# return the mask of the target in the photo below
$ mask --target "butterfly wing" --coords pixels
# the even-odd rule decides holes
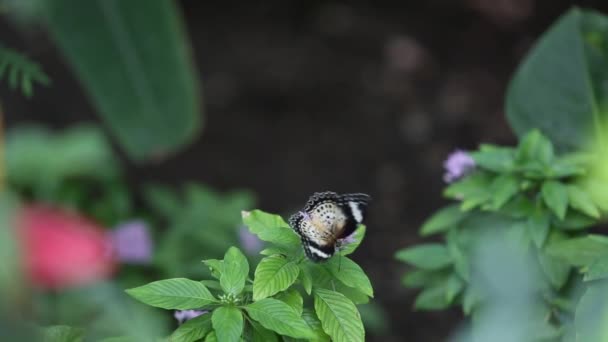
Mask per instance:
[[[324,237],[324,235],[313,223],[308,213],[304,212],[298,212],[289,218],[289,223],[296,233],[300,236],[305,254],[310,259],[315,262],[325,261],[335,254],[335,241],[328,242]]]
[[[352,234],[357,228],[358,224],[362,223],[366,216],[367,208],[371,198],[369,195],[362,193],[353,193],[349,194],[345,194],[339,195],[336,202],[343,211],[347,219],[343,230],[337,238],[344,238]]]

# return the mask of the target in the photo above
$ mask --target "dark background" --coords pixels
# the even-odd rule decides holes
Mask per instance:
[[[128,176],[132,187],[146,181],[160,181],[177,185],[188,180],[200,181],[219,189],[249,188],[257,193],[259,209],[287,214],[303,205],[310,194],[316,191],[367,192],[374,198],[368,221],[368,236],[354,257],[372,278],[378,302],[388,311],[389,331],[382,336],[369,336],[372,341],[444,341],[461,318],[460,310],[427,313],[411,311],[416,292],[402,288],[399,280],[406,267],[392,260],[395,250],[421,241],[416,232],[422,221],[442,205],[442,160],[455,148],[474,149],[480,141],[511,145],[516,141],[504,117],[503,100],[509,78],[533,42],[557,17],[574,4],[608,11],[606,1],[508,0],[350,1],[265,1],[258,4],[233,2],[221,5],[192,0],[180,1],[203,86],[205,125],[202,136],[184,151],[160,164],[129,165]],[[45,33],[39,29],[20,31],[4,18],[0,22],[0,42],[23,51],[41,64],[54,83],[50,88],[38,88],[30,101],[1,85],[0,94],[9,128],[18,121],[36,121],[60,128],[75,122],[98,120],[85,94]]]

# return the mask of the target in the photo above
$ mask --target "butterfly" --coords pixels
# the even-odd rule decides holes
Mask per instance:
[[[339,240],[347,237],[355,231],[358,224],[363,222],[368,204],[371,199],[369,195],[361,193],[341,194],[327,191],[315,193],[310,197],[303,210],[296,213],[290,217],[289,224],[300,237],[306,256],[314,262],[326,261],[336,253]]]

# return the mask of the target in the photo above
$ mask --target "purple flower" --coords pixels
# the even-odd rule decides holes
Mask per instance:
[[[111,233],[111,238],[115,253],[119,260],[125,263],[138,264],[148,264],[151,262],[153,251],[153,243],[147,226],[145,222],[138,220],[134,220],[123,223],[117,226]]]
[[[263,247],[263,243],[257,236],[253,234],[244,226],[239,228],[239,238],[241,247],[249,254],[252,255],[256,254],[261,251]]]
[[[179,324],[182,324],[187,321],[194,318],[207,313],[209,312],[205,310],[176,310],[174,314],[175,319],[177,320]]]
[[[443,178],[446,183],[451,183],[456,181],[464,177],[474,170],[476,166],[474,159],[466,152],[461,150],[457,150],[450,154],[444,163],[445,173]]]

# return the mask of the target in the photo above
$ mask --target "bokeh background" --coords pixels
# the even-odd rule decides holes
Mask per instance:
[[[439,0],[390,2],[280,1],[211,3],[191,0],[180,2],[200,77],[204,102],[205,126],[201,136],[187,148],[164,162],[135,165],[124,158],[129,186],[136,192],[140,184],[151,181],[177,185],[187,181],[199,181],[220,190],[249,189],[257,196],[257,208],[287,215],[301,207],[313,191],[368,192],[374,199],[369,215],[367,237],[353,258],[366,270],[374,285],[377,301],[386,311],[387,329],[369,340],[388,341],[444,341],[463,319],[459,309],[431,313],[411,311],[416,291],[404,289],[399,281],[406,266],[393,260],[394,251],[421,241],[416,232],[422,221],[442,204],[442,162],[453,149],[473,149],[481,142],[513,145],[515,138],[504,119],[503,98],[510,77],[532,43],[561,14],[574,5],[608,12],[606,1],[524,0]],[[39,88],[31,100],[0,86],[0,95],[8,128],[22,122],[35,122],[59,129],[78,122],[99,120],[84,91],[46,33],[40,29],[20,30],[7,17],[0,19],[0,40],[37,60],[53,81],[52,87]]]

